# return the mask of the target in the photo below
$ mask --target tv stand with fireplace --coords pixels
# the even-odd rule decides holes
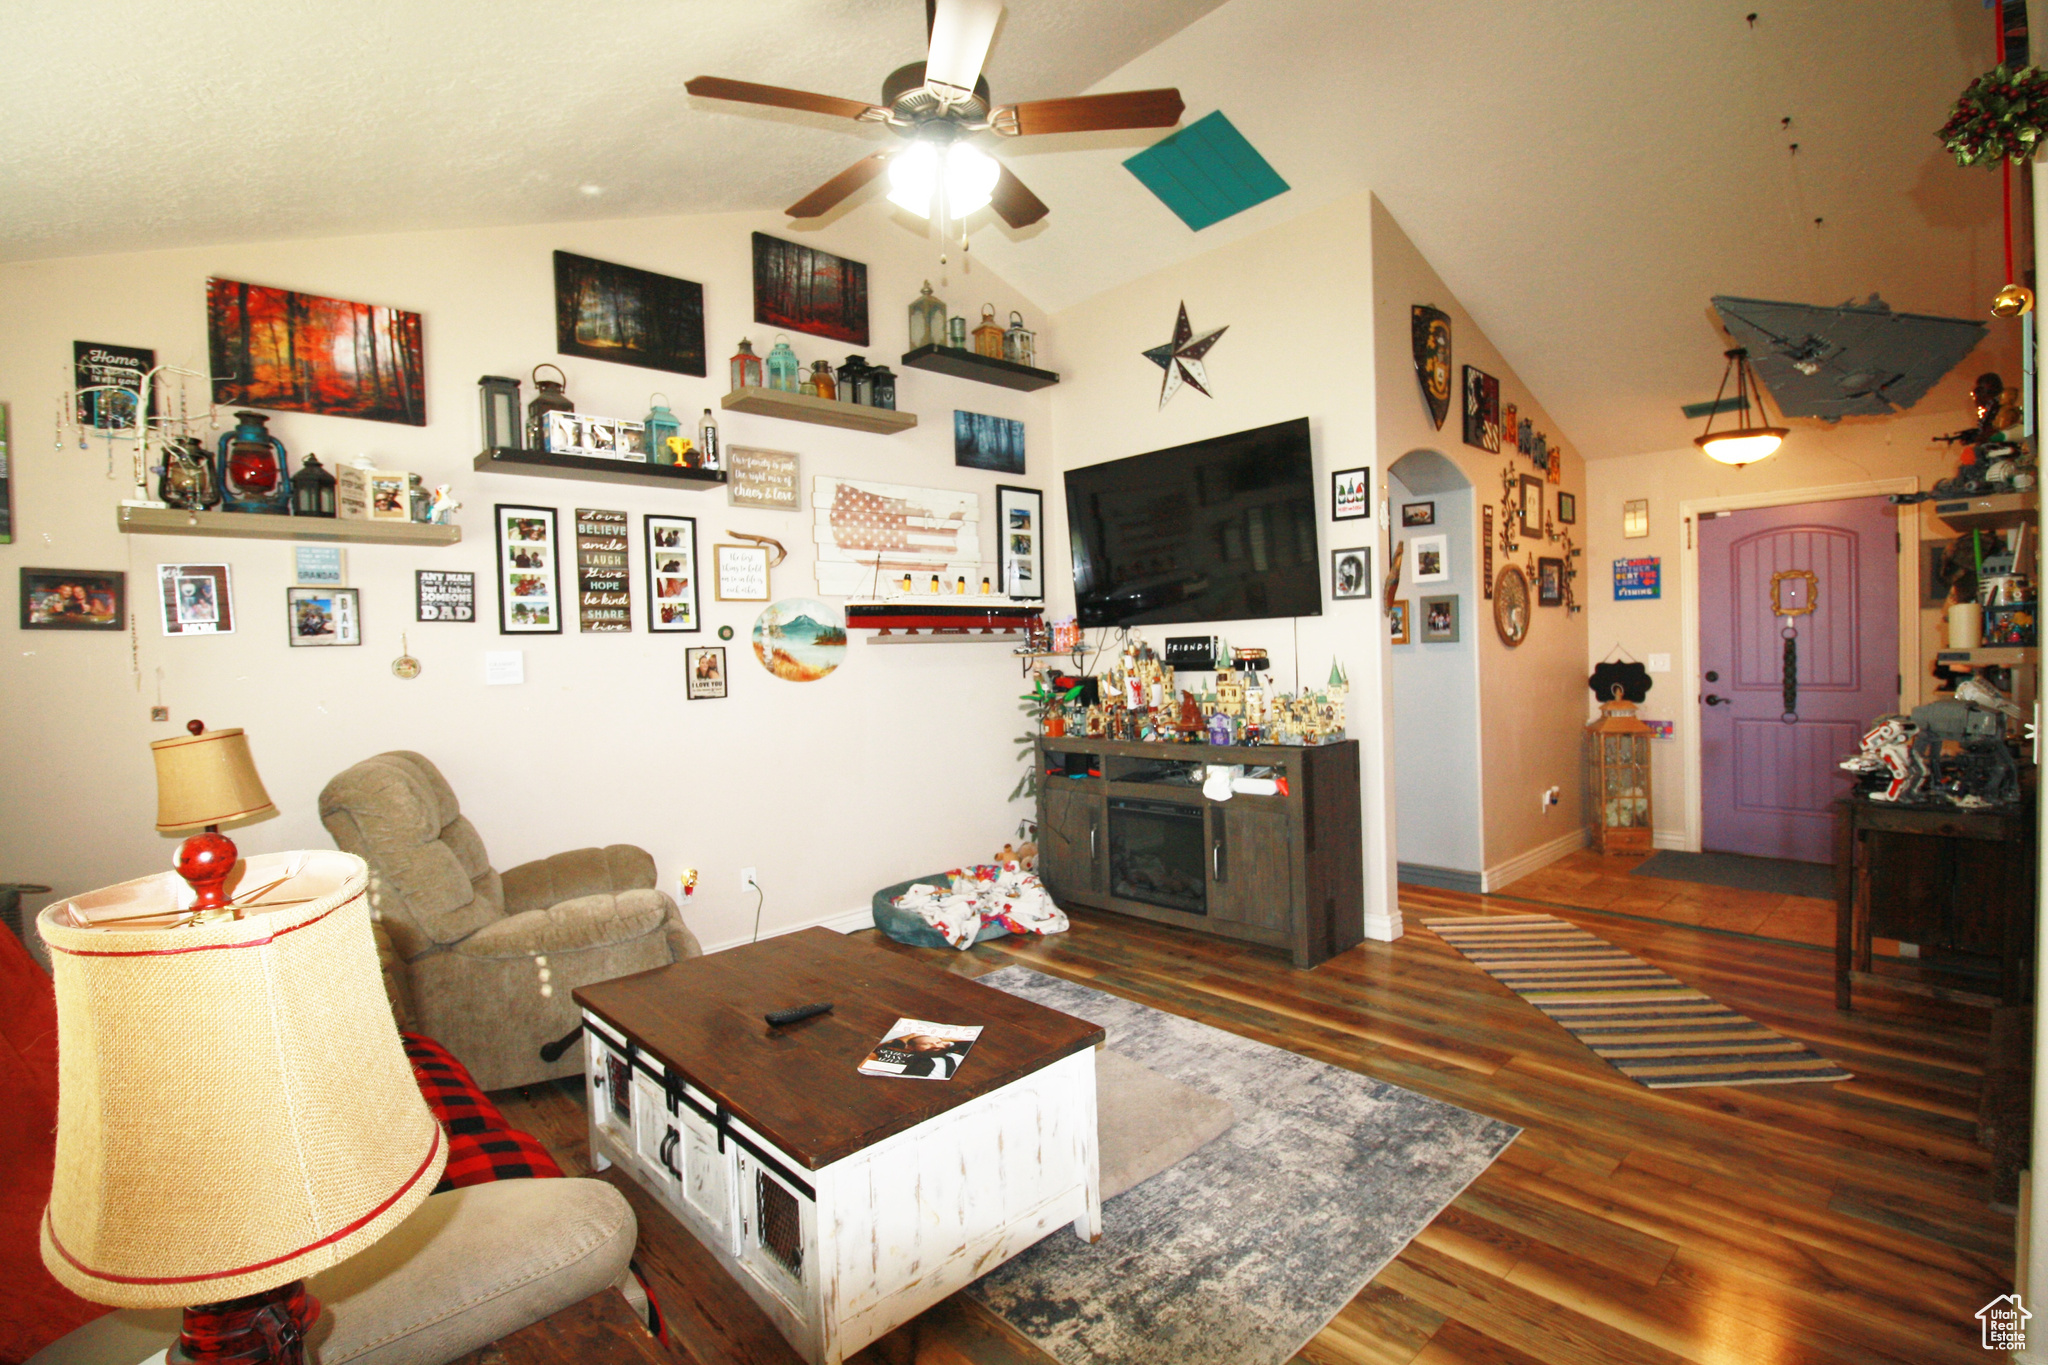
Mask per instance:
[[[1041,737],[1037,742],[1040,875],[1057,903],[1112,911],[1288,951],[1296,967],[1310,968],[1363,941],[1363,879],[1357,741],[1317,746],[1223,746],[1166,742],[1129,742],[1077,737]],[[1243,765],[1284,779],[1284,795],[1233,794],[1227,801],[1211,801],[1200,784],[1207,765]]]

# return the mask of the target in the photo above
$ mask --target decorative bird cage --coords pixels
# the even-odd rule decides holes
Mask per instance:
[[[1650,728],[1636,717],[1637,705],[1623,699],[1621,687],[1614,686],[1611,699],[1600,704],[1600,717],[1587,727],[1586,776],[1593,843],[1601,854],[1648,854],[1652,848],[1652,821]]]

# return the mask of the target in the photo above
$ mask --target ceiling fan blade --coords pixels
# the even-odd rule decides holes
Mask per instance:
[[[694,96],[744,102],[857,119],[884,117],[886,112],[866,102],[781,87],[771,86],[707,76],[698,76],[685,82],[685,91]]]
[[[809,218],[822,216],[875,178],[884,168],[891,154],[883,151],[857,161],[784,211],[792,218]]]
[[[959,99],[973,94],[1003,7],[1000,0],[940,0],[929,12],[931,19],[925,83]]]
[[[1017,136],[1134,128],[1168,127],[1178,122],[1185,107],[1177,88],[1158,89],[1032,101],[992,110],[990,123],[995,132]]]
[[[1011,228],[1021,228],[1041,220],[1049,211],[1048,207],[1004,165],[991,195],[991,207]]]

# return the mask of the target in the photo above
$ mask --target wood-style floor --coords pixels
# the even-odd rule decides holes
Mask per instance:
[[[1583,849],[1527,875],[1499,890],[1498,895],[1707,928],[1831,948],[1835,934],[1835,906],[1833,900],[1633,875],[1634,869],[1653,855],[1605,855]]]
[[[1298,1355],[1311,1365],[1741,1362],[1745,1365],[1981,1361],[1975,1311],[2010,1287],[2014,1220],[1987,1207],[1988,1158],[1973,1139],[1988,1020],[1984,1011],[1873,989],[1849,1015],[1833,1009],[1831,957],[1821,950],[1579,910],[1566,916],[1770,1026],[1801,1039],[1857,1074],[1853,1082],[1653,1092],[1628,1081],[1421,926],[1422,918],[1530,911],[1524,903],[1404,886],[1405,938],[1366,944],[1306,973],[1276,955],[1105,914],[1078,913],[1067,935],[983,944],[966,954],[893,948],[972,975],[1018,962],[1519,1124],[1526,1132]],[[640,1260],[668,1317],[678,1357],[705,1365],[789,1365],[795,1358],[767,1321],[675,1222],[614,1171],[641,1214]],[[958,1295],[856,1357],[864,1365],[1047,1365],[1047,1358]],[[500,1095],[509,1116],[546,1141],[568,1171],[587,1170],[581,1106],[557,1089]]]

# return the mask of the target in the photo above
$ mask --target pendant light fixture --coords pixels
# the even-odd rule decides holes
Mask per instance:
[[[1704,433],[1693,442],[1709,457],[1725,464],[1741,467],[1773,454],[1790,429],[1769,425],[1761,388],[1748,361],[1746,348],[1737,347],[1726,352],[1727,367]],[[1732,376],[1737,384],[1735,409],[1743,414],[1744,425],[1717,433],[1713,430],[1714,420],[1722,409],[1722,399]],[[1753,403],[1756,424],[1749,426]]]

